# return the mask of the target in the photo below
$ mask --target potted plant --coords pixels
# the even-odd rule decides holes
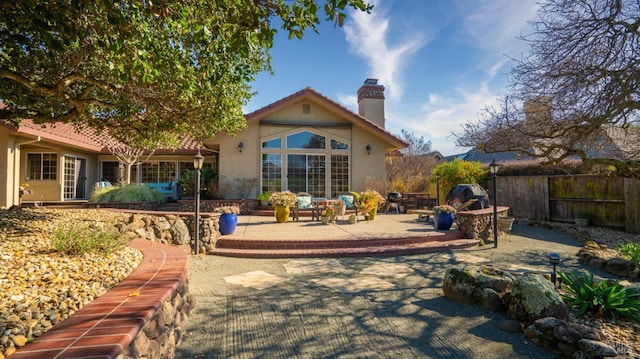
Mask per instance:
[[[355,197],[359,207],[362,209],[362,212],[368,220],[374,220],[377,213],[379,207],[386,202],[385,198],[376,191],[374,190],[366,190],[360,193],[356,192],[351,192]]]
[[[345,202],[341,199],[337,199],[333,204],[334,211],[336,216],[344,216],[346,211],[346,206]]]
[[[454,216],[456,212],[455,208],[449,205],[439,205],[433,207],[434,217],[434,224],[437,230],[449,230],[453,224]]]
[[[268,201],[274,206],[276,221],[279,223],[283,223],[287,222],[290,214],[290,207],[296,205],[297,198],[295,194],[287,190],[282,192],[274,192],[270,194]]]
[[[224,207],[215,208],[213,212],[221,213],[219,220],[219,230],[221,235],[233,234],[236,228],[237,224],[238,217],[237,217],[240,212],[239,208],[235,206],[226,206]]]
[[[270,192],[263,192],[257,196],[256,199],[257,200],[260,202],[260,205],[265,206],[269,205],[268,204],[269,198],[271,194]]]
[[[335,221],[335,213],[333,208],[331,207],[327,207],[322,211],[320,215],[321,221],[324,224]]]

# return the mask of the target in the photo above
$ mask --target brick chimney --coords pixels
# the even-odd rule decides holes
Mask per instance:
[[[385,128],[384,104],[385,97],[384,96],[384,86],[378,84],[378,79],[372,79],[370,78],[365,80],[364,84],[358,89],[358,102],[359,114],[374,123],[383,128]]]

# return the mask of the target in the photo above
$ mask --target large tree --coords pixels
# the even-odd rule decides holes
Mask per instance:
[[[517,61],[510,75],[511,87],[508,95],[501,99],[501,108],[487,108],[477,121],[467,123],[457,138],[457,145],[477,147],[487,152],[515,150],[544,160],[548,163],[556,163],[567,158],[580,158],[587,163],[612,165],[626,173],[637,167],[640,156],[640,0],[548,0],[541,8],[538,21],[533,23],[533,33],[522,38],[530,43],[529,55]]]
[[[252,95],[249,84],[260,71],[270,71],[270,50],[276,31],[274,23],[280,24],[293,37],[301,38],[306,29],[317,29],[321,14],[326,15],[326,20],[341,24],[348,7],[369,12],[372,7],[361,0],[326,0],[323,7],[315,0],[259,0],[209,1],[187,0],[127,1],[30,0],[10,1],[1,0],[0,5],[0,97],[6,107],[0,110],[0,117],[17,123],[25,117],[40,123],[59,121],[108,131],[115,137],[127,143],[153,140],[159,133],[165,140],[168,133],[177,138],[185,134],[198,138],[210,138],[219,132],[235,133],[244,126],[242,107]]]

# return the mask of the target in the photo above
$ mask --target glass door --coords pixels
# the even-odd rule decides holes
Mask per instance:
[[[293,154],[287,155],[287,189],[294,193],[303,192],[307,192],[316,197],[327,197],[326,182],[326,155]]]

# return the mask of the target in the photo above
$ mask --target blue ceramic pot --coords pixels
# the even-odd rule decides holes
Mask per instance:
[[[222,236],[223,235],[233,234],[236,228],[238,219],[236,214],[222,214],[219,219],[219,230]]]
[[[448,214],[444,213],[442,214],[434,214],[434,222],[436,229],[441,230],[449,230],[451,227],[453,223],[454,218],[454,214]]]

